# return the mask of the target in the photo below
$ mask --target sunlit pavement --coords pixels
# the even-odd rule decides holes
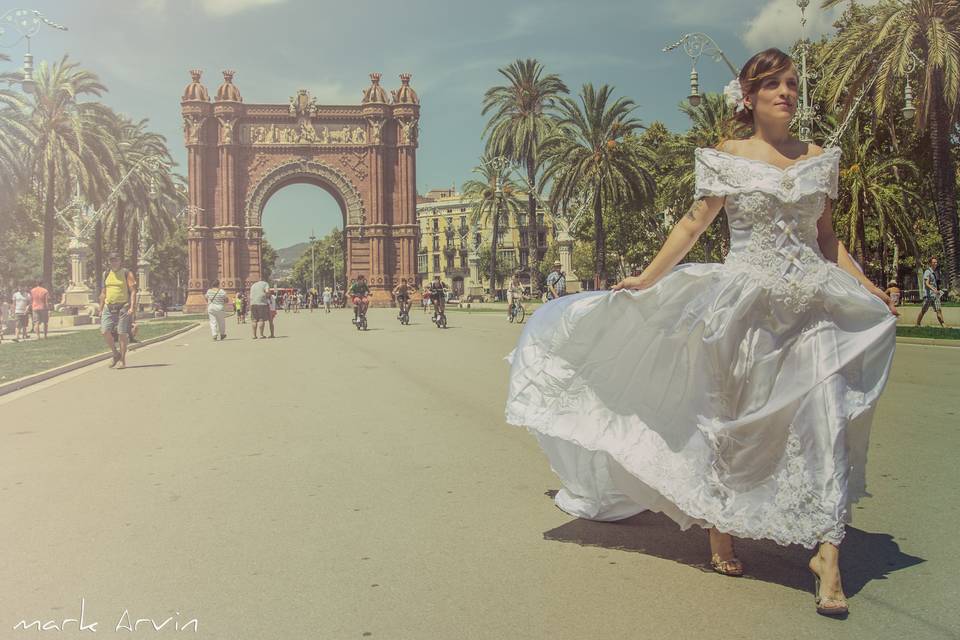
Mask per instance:
[[[42,388],[0,399],[0,487],[3,563],[0,591],[0,638],[38,637],[13,628],[22,619],[61,622],[81,615],[107,637],[144,618],[135,637],[159,637],[185,625],[190,637],[215,639],[470,638],[498,639],[681,638],[952,638],[960,627],[957,474],[960,349],[899,345],[890,384],[877,413],[868,465],[871,496],[859,504],[843,550],[851,616],[842,622],[816,616],[804,550],[742,540],[737,547],[751,577],[732,580],[706,571],[707,535],[697,528],[684,533],[660,515],[644,514],[618,524],[577,521],[555,508],[546,493],[559,487],[533,437],[502,420],[508,365],[503,361],[520,331],[499,314],[449,312],[449,329],[439,330],[414,308],[411,327],[400,326],[394,310],[372,309],[367,333],[353,328],[348,310],[278,315],[275,340],[251,340],[251,328],[228,319],[228,341],[212,342],[205,327],[133,354],[125,372],[98,367]],[[56,638],[91,637],[71,623]]]

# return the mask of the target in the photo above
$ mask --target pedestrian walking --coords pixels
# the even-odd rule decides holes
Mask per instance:
[[[566,286],[565,275],[562,271],[562,265],[560,261],[555,261],[553,265],[553,269],[546,279],[547,287],[547,300],[559,298],[565,295],[566,291]]]
[[[238,325],[244,323],[244,292],[239,292],[234,301],[234,307],[235,313],[237,320]]]
[[[929,258],[929,266],[923,273],[921,286],[923,297],[923,303],[916,321],[916,326],[920,326],[923,318],[928,309],[933,308],[941,328],[945,326],[944,320],[941,307],[941,300],[943,292],[938,270],[938,261],[936,257]]]
[[[4,293],[0,292],[0,343],[2,343],[4,335],[6,331],[6,324],[10,318],[11,310],[11,304]]]
[[[269,300],[270,292],[269,285],[266,281],[260,280],[251,285],[249,295],[249,299],[251,307],[253,338],[257,339],[259,330],[259,338],[265,338],[264,334],[265,324],[271,321]]]
[[[214,341],[226,339],[226,306],[228,303],[228,295],[220,286],[219,280],[214,280],[210,288],[206,292],[205,297],[208,303],[207,310],[211,332]]]
[[[121,258],[118,253],[109,253],[110,268],[103,274],[101,281],[102,285],[99,302],[102,334],[113,355],[113,360],[110,367],[123,370],[126,366],[126,355],[130,337],[131,326],[135,321],[135,313],[137,298],[137,283],[131,270],[122,268]]]
[[[323,303],[326,313],[331,313],[332,296],[332,292],[330,286],[324,288],[323,293]]]
[[[43,325],[43,337],[47,339],[49,319],[49,291],[43,286],[41,281],[37,281],[34,288],[30,292],[31,304],[33,316],[34,330],[38,340],[40,337],[40,326]]]
[[[15,319],[15,334],[14,341],[29,338],[28,328],[31,311],[31,304],[30,295],[25,285],[20,285],[13,295],[12,300]]]
[[[278,296],[271,292],[268,296],[268,307],[269,311],[268,316],[268,320],[270,332],[270,338],[274,338],[275,333],[274,322],[277,315],[278,301]],[[261,330],[261,338],[263,336]]]

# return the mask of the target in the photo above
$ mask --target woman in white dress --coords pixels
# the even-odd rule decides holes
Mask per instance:
[[[847,605],[840,580],[838,547],[850,517],[850,503],[864,495],[866,451],[873,411],[888,374],[894,350],[896,311],[888,297],[856,268],[832,229],[831,202],[837,195],[839,151],[797,141],[788,131],[797,106],[797,73],[789,56],[773,48],[751,58],[728,90],[740,123],[753,129],[750,137],[695,152],[696,201],[643,273],[620,282],[610,291],[588,292],[551,301],[535,313],[508,359],[512,365],[506,413],[508,423],[533,430],[564,486],[555,501],[567,513],[594,520],[618,520],[648,509],[665,513],[686,529],[693,523],[710,530],[711,566],[724,575],[742,575],[744,567],[734,554],[732,535],[819,548],[810,562],[819,614],[846,615]],[[678,264],[722,208],[726,211],[732,245],[724,264]]]
[[[228,294],[219,286],[219,280],[214,280],[205,295],[208,305],[207,309],[211,333],[214,341],[221,340],[225,340],[226,336],[226,323],[225,325],[226,312],[225,308],[228,302]]]

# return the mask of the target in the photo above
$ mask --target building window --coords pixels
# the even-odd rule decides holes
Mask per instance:
[[[467,260],[466,256],[462,255],[460,257],[460,269],[462,270],[466,270],[467,268]]]
[[[418,273],[427,273],[428,265],[428,254],[422,253],[418,255]]]
[[[433,218],[433,230],[439,230],[439,219],[437,218]]]
[[[432,245],[433,251],[437,252],[440,249],[439,244],[439,236],[435,235],[432,238]]]
[[[528,249],[520,249],[520,266],[525,269],[528,265]]]
[[[439,254],[435,254],[434,256],[433,254],[433,269],[434,273],[439,273],[440,271],[440,258]]]
[[[453,269],[453,256],[449,255],[447,256],[446,257],[446,268],[448,271]]]

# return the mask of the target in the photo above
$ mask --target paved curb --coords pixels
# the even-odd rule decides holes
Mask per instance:
[[[0,396],[8,394],[74,370],[106,360],[112,357],[112,353],[102,353],[91,356],[44,371],[11,381],[0,385]],[[128,346],[128,352],[166,340],[202,325],[198,322],[165,334]]]
[[[954,347],[960,347],[960,340],[948,339],[920,338],[912,337],[897,337],[895,342],[902,344],[909,344],[933,346]]]

